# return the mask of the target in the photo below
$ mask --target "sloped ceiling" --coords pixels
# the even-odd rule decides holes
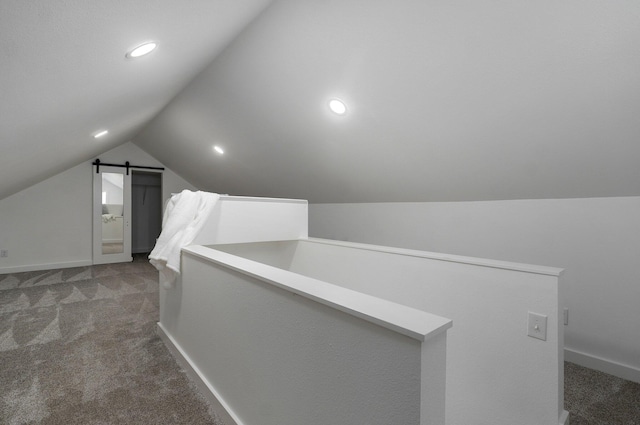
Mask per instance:
[[[0,5],[0,199],[130,140],[254,18],[268,5],[269,0],[110,0],[106,1],[88,0],[1,0]],[[136,60],[125,59],[125,52],[148,40],[158,41],[160,47],[150,55]],[[106,138],[96,140],[91,135],[104,127],[110,132]]]
[[[561,198],[640,195],[640,1],[558,0],[494,2],[482,1],[291,0],[275,2],[249,26],[136,137],[133,142],[204,190],[243,195],[299,197],[315,202],[438,201],[536,198]],[[327,102],[334,96],[347,102],[348,114],[339,117],[328,111]],[[221,157],[211,150],[216,144],[227,150]],[[92,119],[84,133],[99,123]]]
[[[306,198],[313,202],[432,201],[640,195],[640,1],[558,0],[494,2],[483,1],[291,0],[130,0],[96,1],[1,0],[0,5],[0,199],[130,140],[202,189],[231,194]],[[149,38],[159,42],[158,51],[136,61],[124,58],[126,51]],[[345,116],[334,116],[326,106],[332,96],[345,100],[349,109]],[[111,133],[96,141],[91,134],[106,127]],[[226,148],[223,157],[211,151],[214,143]]]

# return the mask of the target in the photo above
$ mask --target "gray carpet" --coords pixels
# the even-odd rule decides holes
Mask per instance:
[[[137,256],[133,263],[0,275],[0,424],[84,425],[95,424],[163,424],[218,425],[222,424],[187,379],[156,334],[155,328],[158,317],[158,274],[143,256]],[[565,367],[565,408],[571,412],[570,425],[640,425],[640,385],[566,362]]]
[[[565,409],[570,412],[570,425],[640,425],[640,384],[624,380],[604,373],[579,366],[565,361]]]
[[[70,269],[0,275],[0,424],[83,424],[221,424],[178,366],[156,334],[155,327],[158,320],[158,273],[142,258],[132,263],[86,267]]]

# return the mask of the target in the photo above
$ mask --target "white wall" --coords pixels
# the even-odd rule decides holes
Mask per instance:
[[[327,285],[308,298],[304,294],[308,279],[278,271],[270,276],[257,271],[259,278],[254,277],[257,267],[236,262],[233,268],[201,257],[201,253],[187,250],[183,254],[183,271],[175,289],[161,292],[161,331],[171,337],[179,351],[209,384],[212,391],[237,425],[326,424],[361,424],[444,425],[444,391],[445,333],[440,333],[422,342],[377,324],[375,315],[368,309],[369,321],[331,307],[333,300],[325,304],[322,300],[331,299],[334,293],[351,292]],[[354,310],[351,300],[362,308],[372,307],[386,310],[394,305],[378,304],[361,294],[350,294],[347,311]],[[169,318],[164,308],[168,303],[180,305]],[[425,375],[433,379],[423,383]],[[423,415],[422,408],[430,409]]]
[[[557,425],[563,412],[563,372],[562,357],[559,352],[563,339],[558,299],[560,269],[529,266],[519,264],[393,248],[379,248],[369,245],[314,239],[289,243],[268,243],[217,245],[212,248],[247,258],[283,267],[289,271],[451,319],[454,325],[447,332],[446,377],[446,424],[451,425],[483,424],[500,425]],[[527,336],[527,314],[530,310],[548,316],[546,342]],[[265,278],[254,265],[251,271]]]
[[[310,236],[345,240],[520,262],[565,268],[564,283],[565,304],[569,309],[569,324],[565,328],[566,359],[640,382],[640,340],[638,336],[640,288],[637,268],[640,251],[640,197],[462,202],[351,204],[310,204]]]
[[[89,160],[85,162],[6,198],[0,200],[0,249],[8,251],[8,258],[0,258],[0,273],[4,273],[78,266],[92,264],[92,173],[96,171]],[[123,163],[128,160],[133,165],[156,166],[163,165],[132,143],[127,143],[98,156],[102,162],[113,163]],[[171,193],[194,187],[169,169],[163,171],[163,199],[167,200]]]

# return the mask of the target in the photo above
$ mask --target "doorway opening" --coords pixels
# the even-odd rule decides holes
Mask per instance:
[[[162,173],[158,172],[132,171],[131,192],[131,209],[132,219],[131,234],[132,239],[131,254],[137,254],[148,253],[152,251],[156,241],[160,234],[162,225]]]

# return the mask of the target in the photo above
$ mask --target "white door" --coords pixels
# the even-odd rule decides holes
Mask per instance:
[[[126,174],[126,169],[101,165],[97,174],[93,168],[93,264],[115,263],[132,261],[131,250],[131,176]]]

